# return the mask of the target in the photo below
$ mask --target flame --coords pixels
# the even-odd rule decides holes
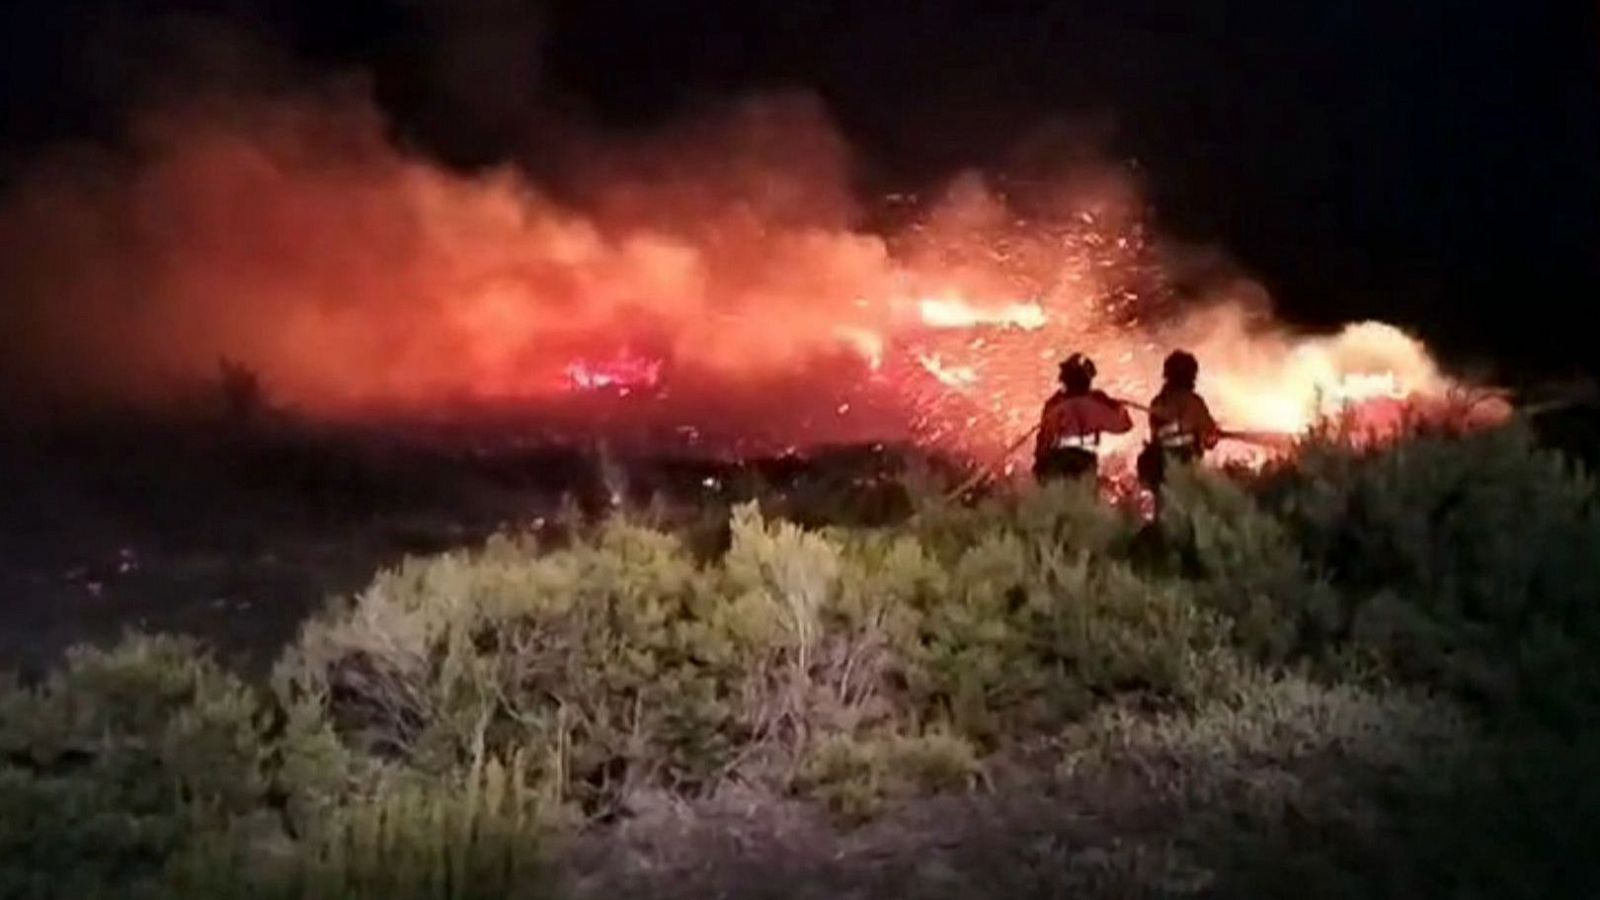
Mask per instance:
[[[1040,404],[1054,390],[1055,363],[1071,351],[1086,351],[1096,360],[1100,386],[1124,399],[1143,404],[1157,392],[1162,359],[1171,348],[1186,347],[1201,360],[1200,390],[1223,427],[1250,439],[1224,441],[1215,456],[1228,463],[1257,465],[1291,448],[1294,440],[1325,420],[1338,420],[1349,433],[1367,440],[1393,439],[1422,408],[1445,414],[1444,398],[1458,386],[1442,375],[1423,344],[1399,329],[1376,321],[1350,325],[1332,335],[1298,336],[1278,327],[1261,332],[1234,302],[1211,307],[1176,318],[1154,333],[1137,325],[1072,314],[1070,294],[1058,301],[1065,309],[1047,311],[1048,326],[1035,330],[982,331],[979,325],[921,342],[912,356],[924,377],[921,427],[931,442],[968,448],[984,459],[1011,445],[1036,422]],[[1145,438],[1141,428],[1130,434],[1106,437],[1101,446],[1112,472],[1122,471]],[[1025,444],[995,465],[1021,465],[1027,450]]]
[[[22,181],[0,207],[0,257],[9,303],[0,326],[24,351],[0,361],[0,378],[70,394],[146,398],[168,389],[170,377],[208,374],[219,354],[248,361],[279,398],[327,416],[484,403],[541,411],[566,402],[579,425],[691,436],[697,446],[793,446],[816,441],[907,437],[990,460],[1033,426],[1067,353],[1090,353],[1105,391],[1142,402],[1155,392],[1164,353],[1183,346],[1202,360],[1201,389],[1225,427],[1299,435],[1333,410],[1441,397],[1452,388],[1420,341],[1389,325],[1361,322],[1330,336],[1296,336],[1261,313],[1260,291],[1243,278],[1210,279],[1203,306],[1178,301],[1170,245],[1155,236],[1136,182],[1118,166],[1081,166],[1011,197],[978,173],[964,174],[918,204],[914,223],[875,230],[849,187],[849,151],[814,98],[753,99],[639,142],[589,145],[559,199],[511,169],[464,176],[396,148],[365,99],[253,101],[167,110],[143,123],[127,169],[53,161]],[[1138,447],[1138,432],[1106,442],[1113,455]]]
[[[835,330],[838,338],[855,351],[866,363],[871,370],[876,371],[882,368],[885,350],[885,340],[881,334],[862,327],[848,326],[841,326]]]
[[[922,323],[935,328],[968,328],[985,325],[1013,327],[1026,330],[1038,330],[1046,324],[1047,316],[1045,311],[1038,303],[1011,303],[991,308],[981,308],[960,297],[947,296],[942,298],[928,298],[920,301],[918,307]]]
[[[622,391],[653,388],[659,384],[663,361],[647,357],[620,354],[610,360],[594,361],[575,359],[566,366],[565,373],[572,387],[581,390],[593,390],[616,388]]]
[[[971,366],[947,366],[937,354],[929,355],[918,354],[917,360],[927,372],[940,383],[953,389],[962,390],[977,383],[979,378],[975,369]]]
[[[1329,336],[1298,338],[1283,336],[1248,338],[1237,319],[1230,322],[1213,317],[1204,325],[1207,343],[1217,349],[1208,383],[1220,412],[1247,427],[1290,433],[1303,433],[1320,420],[1376,400],[1400,401],[1415,395],[1440,397],[1451,388],[1422,343],[1394,326],[1375,322],[1352,324]]]

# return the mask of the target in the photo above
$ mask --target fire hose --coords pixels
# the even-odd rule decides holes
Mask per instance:
[[[1593,406],[1600,397],[1600,390],[1592,384],[1587,383],[1576,389],[1568,388],[1541,402],[1515,407],[1515,415],[1524,418],[1531,418],[1576,407]],[[1237,441],[1275,449],[1280,449],[1296,441],[1297,435],[1279,432],[1222,429],[1218,434],[1221,439]],[[956,499],[983,481],[989,474],[988,470],[980,469],[947,496],[947,500]],[[1035,425],[1004,451],[1000,459],[1008,459],[1039,431],[1040,425]],[[1471,405],[1476,405],[1490,399],[1509,399],[1515,393],[1507,390],[1491,390],[1476,399]],[[1149,408],[1143,404],[1119,398],[1110,398],[1116,403],[1148,414]]]
[[[1295,439],[1295,435],[1277,432],[1224,430],[1219,431],[1219,438],[1275,448],[1281,447]],[[945,497],[946,501],[956,499],[983,481],[989,474],[988,470],[980,469]],[[1037,434],[1043,423],[1034,426],[1003,451],[999,458],[1005,461],[1024,446],[1026,442]],[[1118,398],[1111,398],[1115,403],[1146,413],[1150,410],[1146,405]]]

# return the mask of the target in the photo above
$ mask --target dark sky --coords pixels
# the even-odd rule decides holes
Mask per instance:
[[[1600,20],[1596,3],[1462,0],[1216,0],[1075,0],[1047,3],[1000,0],[685,0],[573,0],[566,2],[375,0],[143,0],[5,0],[1,65],[4,157],[13,161],[55,137],[114,132],[128,76],[168,66],[161,44],[107,40],[108,24],[179,10],[242,24],[316,67],[356,65],[373,71],[379,96],[405,138],[460,166],[496,160],[513,151],[515,107],[524,98],[554,96],[617,129],[645,126],[710,98],[772,86],[804,85],[822,94],[864,156],[869,189],[914,186],[962,165],[995,163],[1038,123],[1062,116],[1114,122],[1113,152],[1139,160],[1153,182],[1162,226],[1182,237],[1219,243],[1267,283],[1289,318],[1314,325],[1369,315],[1411,324],[1448,349],[1556,371],[1600,361],[1588,308],[1600,295]],[[441,45],[477,20],[501,40],[478,64],[500,106],[460,106],[460,88],[434,79]]]

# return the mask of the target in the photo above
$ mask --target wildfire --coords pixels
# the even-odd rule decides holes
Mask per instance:
[[[1253,328],[1237,306],[1225,305],[1181,316],[1157,331],[1088,314],[1067,295],[1059,300],[1063,308],[1046,310],[1038,329],[995,329],[976,324],[916,340],[905,389],[918,397],[919,427],[930,442],[961,447],[1002,467],[1022,464],[1029,447],[1016,441],[1036,423],[1040,405],[1055,388],[1056,362],[1075,350],[1095,358],[1101,386],[1114,395],[1142,405],[1158,390],[1162,358],[1172,349],[1183,347],[1201,358],[1201,389],[1223,426],[1238,437],[1224,441],[1216,455],[1229,463],[1258,464],[1284,451],[1319,422],[1331,422],[1354,440],[1389,440],[1416,418],[1460,416],[1448,399],[1457,386],[1441,374],[1423,344],[1392,326],[1371,322],[1352,325],[1333,335],[1297,337],[1279,328],[1264,332]],[[1108,436],[1102,445],[1113,472],[1124,468],[1145,438],[1140,428],[1130,435]],[[1492,422],[1507,413],[1503,405],[1476,410],[1476,422]],[[994,455],[1006,447],[1014,448],[1008,460]]]
[[[1134,182],[1116,166],[1070,172],[1023,198],[1007,196],[979,174],[963,175],[923,203],[915,223],[881,232],[863,228],[862,202],[849,192],[849,150],[810,97],[753,100],[638,145],[592,147],[559,202],[510,169],[473,177],[449,171],[390,145],[381,120],[364,101],[246,102],[166,111],[140,128],[137,165],[110,173],[61,162],[20,183],[0,209],[0,271],[8,272],[8,334],[23,351],[3,362],[15,382],[147,400],[179,376],[209,372],[220,354],[248,361],[280,399],[328,416],[387,409],[446,409],[462,399],[524,408],[546,401],[595,410],[590,426],[694,436],[742,449],[757,438],[780,447],[843,439],[915,439],[989,460],[1030,429],[1055,383],[1056,363],[1074,350],[1093,356],[1107,392],[1141,402],[1155,393],[1163,355],[1180,346],[1201,358],[1201,389],[1226,427],[1297,435],[1331,412],[1442,397],[1452,388],[1419,341],[1386,324],[1356,324],[1332,336],[1300,337],[1242,310],[1259,307],[1241,282],[1217,285],[1199,311],[1176,301],[1168,261]],[[1113,455],[1137,447],[1137,433],[1109,442]]]

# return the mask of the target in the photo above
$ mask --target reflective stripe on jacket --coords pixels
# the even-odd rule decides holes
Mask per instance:
[[[1118,434],[1132,430],[1132,421],[1124,407],[1100,394],[1069,395],[1058,392],[1047,401],[1042,412],[1038,437],[1035,450],[1036,454],[1058,449],[1075,449],[1093,453],[1098,451],[1101,434],[1106,432]]]
[[[1152,439],[1165,450],[1184,450],[1199,453],[1214,446],[1220,438],[1220,432],[1203,399],[1192,391],[1164,391],[1151,400],[1149,417]]]
[[[1184,428],[1182,423],[1174,421],[1165,423],[1156,429],[1155,437],[1158,444],[1167,449],[1190,449],[1197,448],[1199,444],[1199,435]]]
[[[1100,443],[1098,431],[1085,434],[1069,435],[1059,435],[1051,445],[1057,449],[1079,449],[1096,452]]]

